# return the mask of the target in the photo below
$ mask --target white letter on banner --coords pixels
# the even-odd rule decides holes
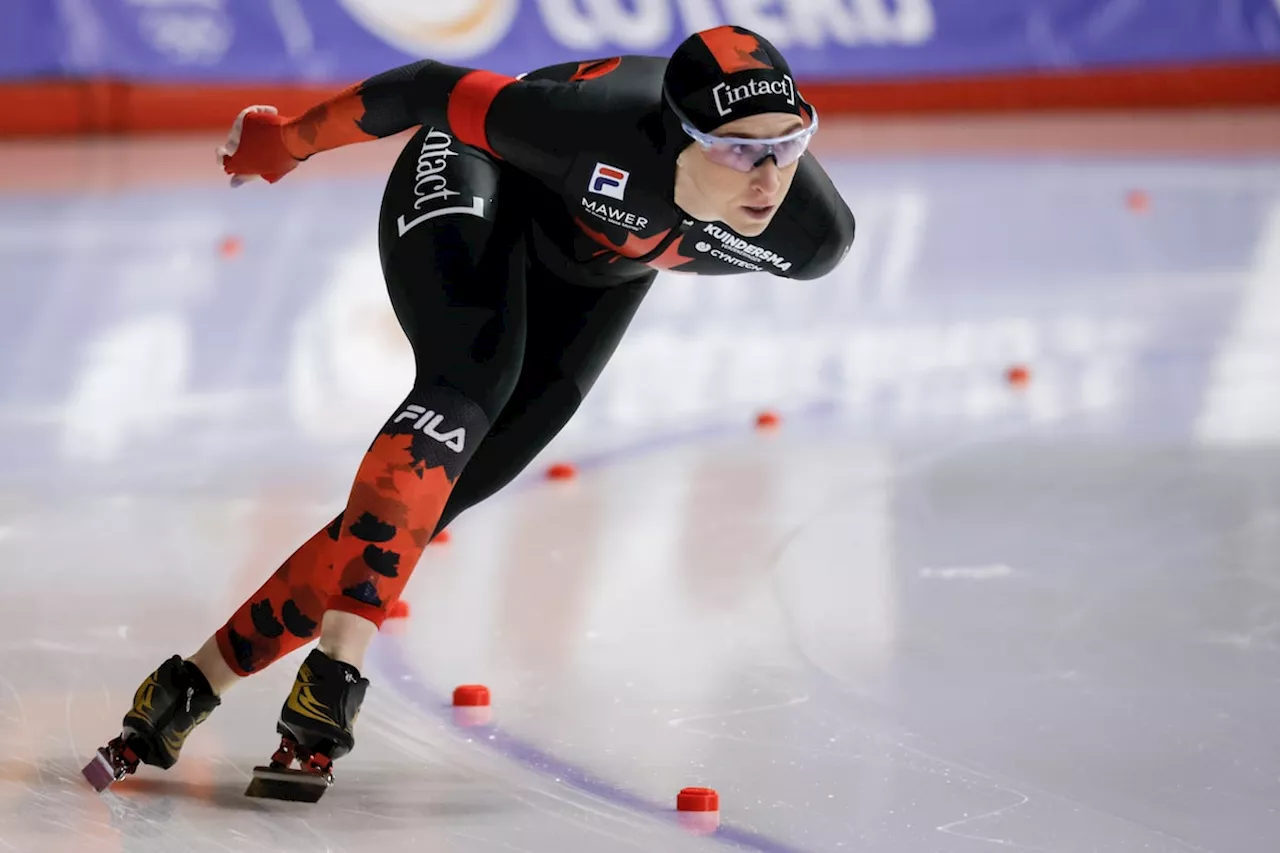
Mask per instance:
[[[577,49],[594,49],[600,47],[605,41],[606,34],[597,23],[581,15],[577,10],[574,0],[539,0],[539,7],[543,21],[551,35],[564,46]]]
[[[771,15],[763,8],[775,5],[774,0],[723,0],[727,19],[734,24],[756,32],[781,49],[789,45],[791,38],[785,21],[775,14]]]
[[[894,43],[917,44],[928,40],[933,33],[934,19],[931,0],[896,0],[896,12],[887,7],[892,0],[852,0],[860,20],[863,40],[876,44]]]
[[[683,25],[680,35],[697,32],[713,28],[724,23],[718,16],[710,0],[676,0],[677,4],[680,9]],[[1280,0],[1276,0],[1279,4]]]
[[[886,7],[887,0],[852,0],[859,21],[862,41],[874,44],[883,44],[897,41],[892,13]]]
[[[857,38],[857,30],[844,0],[785,0],[793,36],[796,43],[811,47],[819,47],[831,40],[844,45],[853,44]]]
[[[935,33],[936,22],[931,0],[898,0],[898,37],[903,44],[921,44],[932,39]]]
[[[668,0],[633,0],[635,11],[629,11],[620,0],[585,0],[587,8],[591,10],[596,28],[606,30],[615,42],[625,47],[638,50],[651,49],[663,43],[671,34],[672,17]]]

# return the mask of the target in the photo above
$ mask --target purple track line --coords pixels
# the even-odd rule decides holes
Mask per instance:
[[[651,801],[594,776],[586,770],[558,759],[534,745],[490,725],[466,728],[478,744],[484,744],[508,759],[583,792],[638,814],[675,823],[679,814],[673,807]],[[425,714],[442,718],[452,724],[452,706],[443,696],[432,691],[411,665],[400,641],[379,634],[372,649],[374,666],[401,695]],[[589,470],[696,440],[730,435],[744,431],[741,426],[724,424],[660,436],[631,445],[586,456],[575,462],[579,470]],[[769,853],[810,853],[806,850],[755,832],[722,823],[708,838],[738,849]],[[820,420],[832,414],[832,403],[823,401],[797,412],[799,420]],[[523,491],[543,481],[525,476],[502,491],[506,495]]]
[[[504,757],[577,790],[641,815],[677,823],[678,813],[672,806],[656,803],[612,784],[575,765],[562,761],[532,744],[507,733],[492,724],[461,729],[473,737],[475,743],[484,744]],[[452,723],[452,707],[445,697],[425,686],[410,664],[399,641],[379,637],[373,648],[374,665],[404,698],[428,715],[442,718]],[[809,853],[809,851],[749,830],[723,824],[705,837],[738,849],[769,853]]]

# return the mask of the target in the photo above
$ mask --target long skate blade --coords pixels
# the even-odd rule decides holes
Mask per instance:
[[[105,749],[100,748],[95,754],[94,758],[82,769],[82,774],[97,793],[101,793],[116,781],[115,772],[108,754]]]
[[[285,768],[272,768],[268,766],[258,766],[253,769],[253,777],[244,794],[249,797],[311,803],[318,802],[330,785],[327,779],[314,772]]]

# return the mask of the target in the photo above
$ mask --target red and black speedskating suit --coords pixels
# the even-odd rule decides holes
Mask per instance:
[[[789,193],[764,234],[744,239],[722,224],[694,221],[673,203],[676,157],[690,141],[660,95],[666,59],[632,56],[555,66],[515,78],[427,61],[376,76],[288,123],[246,125],[241,149],[227,161],[227,170],[276,175],[318,151],[422,126],[405,147],[386,185],[379,226],[381,259],[391,302],[416,356],[416,384],[374,440],[361,465],[344,511],[297,550],[216,634],[224,658],[241,675],[257,670],[317,636],[326,609],[352,612],[380,624],[432,536],[461,512],[497,491],[523,469],[570,418],[606,363],[659,269],[712,275],[760,271],[789,278],[814,279],[832,270],[852,244],[855,220],[813,155],[803,156]]]

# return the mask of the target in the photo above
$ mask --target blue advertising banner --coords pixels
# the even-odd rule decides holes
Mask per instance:
[[[689,32],[731,22],[759,31],[784,51],[798,76],[808,79],[871,79],[1271,59],[1280,61],[1280,0],[7,0],[0,29],[0,76],[112,76],[135,81],[269,82],[334,83],[351,81],[423,57],[513,74],[556,62],[626,53],[667,54]]]
[[[7,0],[0,12],[0,80],[17,77],[58,75],[62,73],[61,52],[65,37],[58,15],[48,0]]]

